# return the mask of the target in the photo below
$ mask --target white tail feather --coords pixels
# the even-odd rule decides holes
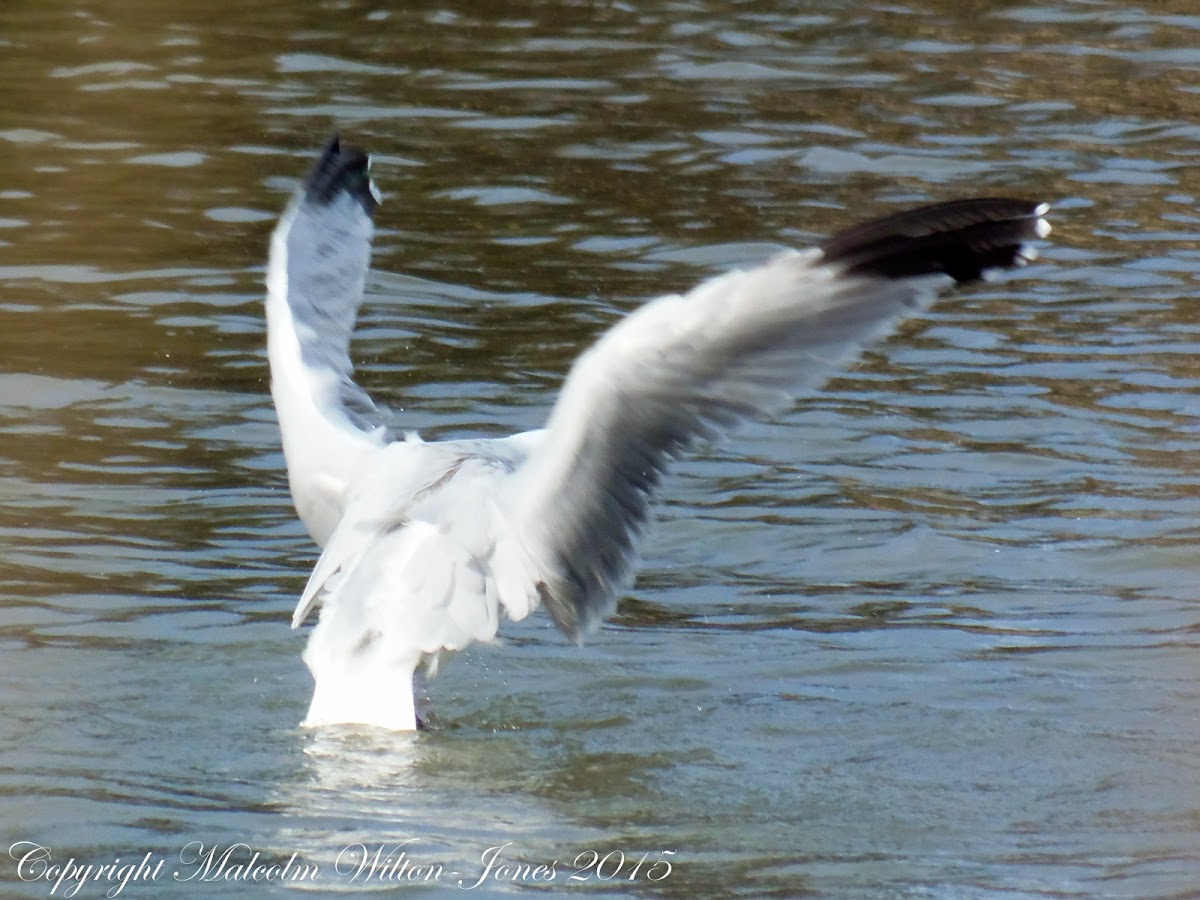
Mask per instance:
[[[303,725],[360,724],[396,730],[415,730],[417,726],[413,679],[421,654],[397,655],[389,652],[388,642],[381,637],[351,656],[333,651],[322,642],[318,625],[304,653],[304,660],[315,680],[313,697]]]

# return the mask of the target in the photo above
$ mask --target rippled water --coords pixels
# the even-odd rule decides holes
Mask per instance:
[[[254,895],[352,889],[355,844],[442,869],[443,890],[474,884],[494,846],[521,872],[495,867],[475,894],[541,889],[621,893],[934,897],[1191,896],[1200,880],[1200,650],[1198,183],[1200,20],[1189,3],[871,4],[747,2],[539,3],[503,11],[455,0],[402,11],[364,1],[8,0],[0,7],[0,729],[0,883],[34,897],[55,887],[9,857],[38,844],[79,865],[166,859],[159,879],[131,883],[123,895]],[[462,653],[432,687],[439,728],[419,736],[315,735],[298,728],[310,687],[288,616],[315,555],[289,504],[263,358],[262,265],[271,224],[310,154],[335,127],[373,150],[385,203],[356,355],[364,384],[425,436],[502,433],[539,424],[570,361],[589,340],[638,301],[905,203],[1008,191],[1055,200],[1055,234],[1037,266],[945,301],[792,412],[682,466],[672,482],[641,576],[612,623],[581,650],[564,644],[544,616],[506,629],[503,643]],[[230,878],[256,852],[269,863],[317,866],[318,878]],[[234,852],[222,877],[201,885],[193,842]],[[76,896],[102,896],[117,883],[102,879]]]

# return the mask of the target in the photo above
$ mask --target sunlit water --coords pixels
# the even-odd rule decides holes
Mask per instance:
[[[537,4],[502,15],[464,1],[403,12],[361,1],[6,0],[0,7],[0,812],[0,883],[33,897],[55,886],[10,856],[44,845],[59,863],[113,867],[75,896],[104,896],[119,863],[164,861],[123,895],[251,896],[389,887],[416,876],[449,892],[560,892],[881,897],[1185,896],[1200,886],[1200,554],[1199,172],[1200,22],[1189,3],[900,4],[758,3]],[[427,435],[501,434],[538,425],[578,350],[640,300],[906,203],[1002,191],[1055,200],[1054,238],[1035,267],[944,301],[795,410],[679,467],[639,577],[614,620],[582,649],[566,645],[543,615],[505,630],[503,642],[462,653],[431,687],[437,727],[414,738],[299,730],[310,687],[288,616],[316,554],[291,510],[267,383],[260,293],[267,234],[308,158],[335,127],[372,150],[386,199],[356,354],[362,379],[406,427]],[[229,854],[224,872],[195,861],[214,847]],[[360,873],[361,849],[383,853],[373,878]]]

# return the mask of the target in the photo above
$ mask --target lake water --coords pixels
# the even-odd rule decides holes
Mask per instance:
[[[0,36],[0,885],[21,896],[103,896],[129,879],[121,896],[268,896],[405,887],[415,877],[441,893],[946,898],[1195,896],[1200,882],[1200,19],[1189,1],[871,4],[680,1],[505,4],[167,0],[3,0]],[[787,415],[687,461],[671,480],[640,576],[611,623],[581,649],[566,644],[541,613],[453,660],[431,688],[437,728],[413,737],[300,730],[310,686],[289,616],[316,554],[292,511],[268,388],[261,296],[268,233],[310,156],[335,128],[372,151],[385,201],[356,352],[362,383],[424,437],[503,433],[539,426],[574,355],[639,301],[904,205],[982,192],[1051,199],[1055,232],[1036,266],[946,299]]]

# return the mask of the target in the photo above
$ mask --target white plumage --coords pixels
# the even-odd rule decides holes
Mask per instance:
[[[575,362],[545,429],[502,439],[425,443],[413,435],[397,439],[366,393],[353,382],[349,345],[367,274],[377,194],[367,175],[367,156],[332,140],[281,218],[271,243],[266,316],[272,384],[295,507],[315,541],[324,548],[292,619],[295,628],[318,606],[321,614],[303,657],[317,682],[305,724],[358,723],[399,730],[417,727],[412,681],[418,669],[434,670],[439,654],[493,638],[503,616],[517,621],[544,604],[568,637],[578,640],[610,613],[632,574],[636,548],[667,465],[697,442],[723,434],[743,420],[782,410],[798,390],[815,387],[908,314],[924,309],[942,287],[1033,258],[1027,241],[1047,234],[1046,206],[998,197],[929,206],[847,229],[817,248],[783,254],[761,266],[707,280],[689,293],[651,301],[618,324]]]

